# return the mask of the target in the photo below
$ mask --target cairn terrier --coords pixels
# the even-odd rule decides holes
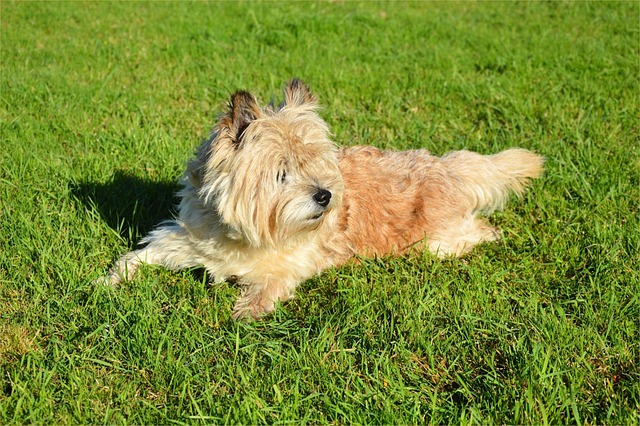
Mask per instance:
[[[227,112],[221,116],[210,137],[200,147],[194,159],[189,162],[182,183],[178,218],[163,223],[142,240],[143,247],[125,255],[117,261],[103,281],[113,285],[133,277],[141,263],[158,264],[171,269],[202,267],[218,282],[235,277],[243,290],[234,307],[233,318],[258,318],[274,310],[276,303],[293,298],[296,287],[306,279],[330,267],[343,264],[356,256],[399,255],[413,248],[425,248],[437,256],[460,256],[480,242],[497,240],[499,231],[477,215],[488,214],[501,207],[511,192],[522,194],[530,179],[539,177],[543,170],[543,158],[525,149],[510,149],[491,156],[461,150],[437,158],[425,150],[384,151],[368,146],[337,148],[332,140],[328,126],[319,115],[317,99],[302,81],[295,79],[286,84],[283,103],[261,108],[252,94],[242,91],[233,94]]]

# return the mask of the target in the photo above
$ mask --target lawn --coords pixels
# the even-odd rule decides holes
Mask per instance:
[[[240,423],[387,424],[455,423],[582,424],[638,424],[640,420],[640,2],[434,2],[399,3],[5,2],[0,3],[1,38],[0,173],[0,424]],[[481,245],[461,259],[438,260],[427,253],[372,259],[328,271],[302,284],[297,297],[260,322],[238,323],[229,317],[239,289],[232,284],[211,285],[201,270],[174,272],[147,266],[134,281],[116,289],[92,285],[119,255],[134,247],[142,236],[174,211],[174,193],[186,162],[236,89],[250,89],[263,103],[279,99],[284,82],[297,75],[309,84],[323,105],[322,114],[340,145],[368,144],[390,149],[425,148],[437,154],[464,148],[487,154],[518,145],[546,156],[546,172],[521,199],[515,198],[490,220],[504,231],[502,241]]]

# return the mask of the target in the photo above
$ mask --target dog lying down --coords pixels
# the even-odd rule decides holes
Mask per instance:
[[[234,307],[233,318],[258,318],[274,310],[276,302],[293,298],[296,287],[306,279],[330,267],[345,263],[355,256],[399,255],[411,249],[427,249],[439,257],[463,255],[479,243],[499,239],[499,231],[477,215],[489,214],[502,206],[511,193],[522,194],[531,179],[539,177],[543,170],[543,158],[525,149],[509,149],[494,155],[484,155],[462,150],[438,158],[425,150],[384,151],[368,146],[336,148],[327,125],[319,115],[317,99],[302,81],[294,79],[285,86],[283,103],[261,108],[252,94],[242,91],[233,94],[227,112],[221,116],[210,137],[200,147],[195,158],[189,162],[182,182],[178,218],[163,223],[142,240],[143,247],[121,257],[101,281],[113,285],[132,279],[141,263],[162,265],[173,270],[202,266],[217,282],[236,276],[243,290]]]

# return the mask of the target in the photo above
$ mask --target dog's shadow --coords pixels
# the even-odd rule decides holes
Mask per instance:
[[[135,175],[123,170],[116,170],[112,176],[105,182],[92,182],[88,181],[74,182],[70,183],[72,195],[89,210],[96,210],[109,227],[117,231],[123,238],[131,243],[135,243],[164,220],[172,218],[175,212],[175,206],[177,202],[176,193],[178,186],[178,182],[156,181]]]

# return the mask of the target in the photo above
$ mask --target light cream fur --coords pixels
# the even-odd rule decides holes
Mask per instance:
[[[477,215],[488,214],[502,206],[511,193],[522,194],[531,179],[540,176],[543,170],[543,158],[525,149],[511,149],[487,156],[465,151],[454,152],[442,157],[433,156],[424,150],[396,152],[367,147],[337,148],[331,140],[329,129],[317,112],[317,101],[305,84],[296,78],[286,86],[284,103],[260,108],[252,94],[240,91],[232,96],[228,111],[220,118],[209,139],[203,143],[185,173],[178,218],[162,224],[141,241],[146,246],[122,256],[103,280],[113,285],[132,278],[141,263],[159,264],[172,269],[202,266],[217,282],[236,276],[243,290],[234,308],[234,318],[257,318],[273,310],[276,302],[291,299],[300,282],[329,267],[343,264],[356,256],[399,255],[411,249],[424,247],[440,257],[462,255],[479,243],[498,239],[499,232]]]

